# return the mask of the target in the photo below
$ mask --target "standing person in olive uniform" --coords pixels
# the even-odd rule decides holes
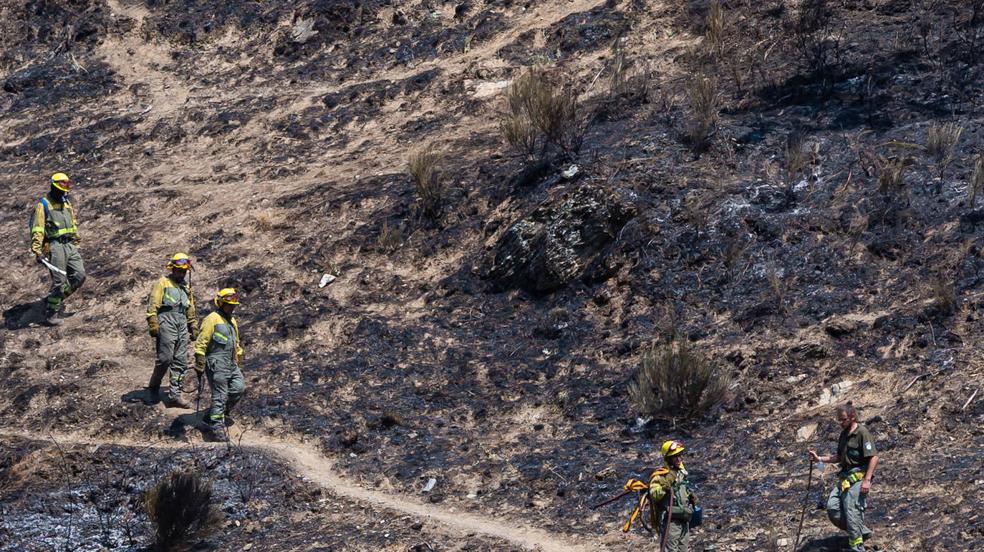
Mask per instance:
[[[78,249],[80,242],[75,211],[67,196],[73,183],[66,174],[58,172],[51,176],[49,193],[39,201],[35,208],[31,221],[31,251],[39,264],[46,264],[52,279],[52,286],[46,299],[45,318],[46,325],[53,326],[62,322],[58,316],[64,307],[64,300],[80,288],[85,280],[86,276],[83,262]]]
[[[228,437],[224,427],[234,424],[229,414],[232,408],[237,404],[245,390],[244,379],[239,365],[243,356],[243,350],[240,345],[240,336],[237,322],[233,316],[233,312],[239,304],[239,296],[235,289],[227,288],[219,291],[213,302],[217,309],[204,318],[195,346],[195,369],[200,374],[204,371],[211,389],[211,403],[208,411],[207,426],[208,438],[218,441],[227,441]]]
[[[175,253],[167,264],[170,274],[162,277],[152,287],[148,302],[147,319],[150,335],[156,339],[156,355],[155,366],[148,388],[152,400],[158,400],[161,381],[165,374],[169,372],[169,389],[165,401],[166,405],[187,408],[191,407],[182,397],[182,385],[188,366],[188,342],[197,338],[198,324],[194,298],[190,285],[186,278],[188,271],[192,269],[192,263],[185,253]]]
[[[828,517],[834,525],[848,533],[848,544],[852,552],[864,552],[864,541],[871,538],[872,532],[864,523],[864,511],[866,507],[866,501],[878,461],[878,456],[873,436],[868,429],[857,421],[857,413],[851,402],[836,408],[837,422],[843,428],[838,441],[837,454],[820,456],[813,450],[808,451],[813,462],[839,462],[840,469],[837,482],[829,495],[826,506]]]
[[[689,525],[698,501],[697,497],[690,488],[687,471],[683,462],[684,445],[680,442],[673,440],[662,443],[661,452],[667,467],[656,469],[651,475],[648,493],[656,506],[659,523],[659,534],[661,540],[665,539],[667,552],[686,552],[688,548]]]

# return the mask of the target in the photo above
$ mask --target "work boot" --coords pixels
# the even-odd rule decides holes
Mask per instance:
[[[144,403],[147,405],[152,405],[157,404],[160,400],[160,386],[149,386],[145,388],[145,396]]]
[[[62,319],[58,317],[58,311],[54,310],[46,309],[45,314],[44,324],[47,326],[57,326],[63,323]]]
[[[213,442],[228,442],[229,440],[226,432],[224,426],[219,426],[207,425],[204,431],[204,437],[206,441]]]
[[[227,412],[224,416],[224,423],[225,427],[229,427],[233,426],[236,422],[234,418],[230,416]]]
[[[184,400],[180,393],[176,394],[170,395],[166,398],[165,405],[169,408],[176,408],[191,409],[191,404]]]

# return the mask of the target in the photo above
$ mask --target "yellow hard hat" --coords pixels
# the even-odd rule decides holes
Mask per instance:
[[[56,188],[64,192],[69,192],[71,187],[72,182],[67,174],[59,172],[52,175],[51,180],[51,184]]]
[[[663,443],[661,447],[661,452],[663,457],[666,458],[677,455],[685,450],[684,445],[680,442],[675,440],[671,440]]]
[[[183,270],[188,270],[192,268],[192,263],[187,254],[179,252],[173,255],[165,267],[169,269],[177,268]]]
[[[240,297],[237,291],[233,288],[227,288],[220,290],[214,300],[214,304],[219,307],[223,304],[238,305]]]

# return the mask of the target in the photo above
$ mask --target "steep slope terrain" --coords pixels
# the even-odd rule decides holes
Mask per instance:
[[[881,550],[973,550],[984,541],[980,313],[982,294],[979,192],[984,18],[978,2],[724,2],[719,26],[707,2],[544,0],[493,2],[388,1],[0,0],[0,181],[4,186],[0,232],[10,257],[0,281],[5,328],[0,333],[0,550],[138,549],[151,541],[139,495],[172,467],[199,467],[214,480],[227,521],[207,542],[215,549],[294,550],[627,550],[652,545],[644,533],[621,535],[624,507],[588,508],[657,464],[661,440],[682,438],[707,510],[692,547],[716,544],[718,550],[790,549],[803,500],[808,447],[834,445],[833,404],[853,399],[883,451],[868,514]],[[247,390],[233,448],[202,445],[190,412],[139,402],[154,361],[142,311],[149,287],[173,252],[186,251],[197,263],[192,282],[202,304],[221,286],[240,288]],[[724,407],[698,422],[636,416],[626,391],[646,349],[675,339],[689,342],[721,366],[734,383]],[[38,326],[47,280],[27,253],[27,216],[56,169],[74,176],[88,280],[57,329]],[[529,163],[501,139],[506,86],[532,65],[577,94],[584,141],[578,151]],[[443,192],[436,214],[420,200],[405,166],[410,154],[428,145],[439,154]],[[844,542],[820,512],[809,510],[802,550],[834,550]],[[925,150],[929,134],[944,122],[963,128],[950,156]],[[695,74],[712,78],[714,105],[701,113]]]

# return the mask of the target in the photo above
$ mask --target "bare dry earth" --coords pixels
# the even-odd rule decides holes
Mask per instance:
[[[0,278],[5,325],[0,342],[0,422],[11,461],[0,466],[3,511],[30,500],[70,503],[74,477],[56,469],[14,477],[27,464],[58,465],[60,454],[44,439],[24,442],[24,433],[62,437],[84,465],[94,445],[115,446],[102,462],[136,479],[119,458],[145,441],[186,448],[200,439],[179,429],[189,413],[123,402],[147,380],[153,359],[141,312],[145,293],[169,254],[184,249],[197,260],[194,283],[201,301],[224,285],[237,285],[248,297],[239,314],[247,349],[246,443],[261,450],[270,489],[324,487],[333,510],[293,518],[296,498],[272,492],[264,508],[242,500],[215,544],[253,542],[258,549],[409,549],[432,537],[435,549],[633,549],[646,537],[617,534],[623,511],[586,509],[656,463],[654,447],[665,438],[682,437],[694,451],[689,465],[702,486],[708,520],[694,541],[733,550],[763,550],[795,531],[805,476],[804,447],[834,440],[830,404],[851,397],[880,438],[885,460],[869,514],[883,549],[972,550],[982,539],[982,400],[965,402],[980,386],[980,215],[966,201],[974,153],[980,150],[980,80],[936,86],[931,55],[906,52],[897,39],[915,24],[897,2],[877,1],[842,7],[845,60],[832,95],[819,97],[798,71],[793,45],[776,37],[765,62],[775,86],[738,92],[725,75],[721,125],[712,150],[696,158],[678,139],[689,113],[684,92],[703,7],[647,2],[535,1],[524,3],[363,2],[212,3],[2,1],[0,174],[6,187],[0,233],[14,260]],[[559,204],[582,186],[632,192],[637,213],[607,249],[613,269],[598,278],[578,278],[550,294],[494,290],[484,278],[488,256],[508,227],[538,206]],[[527,187],[512,184],[521,166],[497,136],[502,88],[519,68],[538,59],[573,81],[588,106],[604,110],[586,135],[580,178],[569,183],[551,175]],[[624,391],[646,344],[681,334],[724,364],[738,385],[728,408],[700,425],[656,419],[639,432]],[[51,172],[64,169],[75,177],[89,282],[70,302],[71,315],[60,329],[39,328],[35,303],[46,285],[24,252],[26,216]],[[932,193],[933,166],[921,153],[908,179],[905,206],[883,198],[857,150],[892,140],[922,143],[930,122],[952,119],[965,125],[964,137],[939,195]],[[404,165],[408,152],[430,142],[444,153],[449,204],[438,222],[420,220]],[[605,68],[620,30],[625,49],[651,90],[626,98],[607,99]],[[803,131],[819,153],[790,194],[782,184],[780,155],[791,130]],[[732,24],[745,30],[782,29],[784,19],[763,7],[734,2]],[[807,550],[836,549],[835,531],[813,511],[804,530]],[[370,537],[352,512],[366,507],[376,516],[400,516],[391,538]],[[68,540],[59,516],[49,511],[30,521],[49,532],[41,547]],[[943,313],[932,289],[938,279],[955,285],[956,308]],[[394,252],[379,244],[383,228],[399,228],[403,238]],[[150,458],[128,497],[148,487],[158,459]],[[299,44],[290,33],[306,17],[319,33]],[[323,289],[316,282],[331,269],[340,279]],[[87,489],[105,484],[82,468]],[[94,517],[87,529],[99,547]]]

